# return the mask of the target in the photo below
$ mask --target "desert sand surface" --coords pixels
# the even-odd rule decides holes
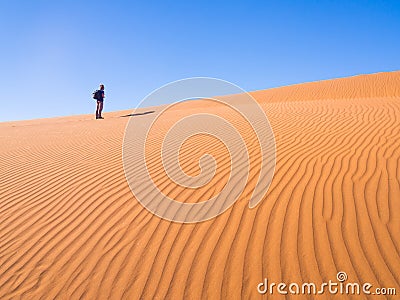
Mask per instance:
[[[249,125],[234,112],[204,100],[184,102],[164,114],[152,131],[146,150],[149,154],[148,166],[153,178],[163,192],[183,202],[197,202],[202,197],[217,194],[224,186],[229,175],[229,156],[223,144],[209,136],[198,136],[183,143],[180,155],[183,170],[193,176],[199,173],[198,159],[205,153],[213,155],[217,163],[216,177],[199,189],[181,188],[168,179],[160,159],[160,146],[163,135],[176,120],[194,112],[215,113],[232,122],[246,141],[250,158],[250,175],[244,192],[231,208],[216,218],[196,224],[184,224],[163,220],[147,211],[134,197],[125,178],[122,161],[122,145],[125,127],[130,118],[148,118],[149,114],[123,117],[133,111],[105,112],[105,120],[96,120],[90,115],[0,123],[0,299],[310,299],[398,299],[400,292],[400,72],[388,72],[286,86],[252,93],[267,115],[276,138],[276,163],[275,174],[267,194],[258,206],[249,210],[249,198],[259,170],[259,149]],[[337,281],[336,276],[339,271],[346,272],[349,282],[371,283],[373,287],[397,288],[397,296],[360,295],[300,295],[258,294],[257,285],[263,281],[292,283]]]

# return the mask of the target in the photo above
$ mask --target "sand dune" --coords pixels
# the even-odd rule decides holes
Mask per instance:
[[[96,120],[90,115],[26,121],[0,123],[0,299],[107,299],[284,299],[276,293],[261,296],[256,286],[266,278],[271,282],[314,282],[318,284],[335,279],[339,270],[347,273],[349,282],[369,282],[375,287],[393,287],[400,290],[400,72],[389,72],[295,85],[252,93],[267,114],[275,135],[277,160],[274,178],[265,198],[255,209],[248,209],[248,202],[259,166],[259,150],[248,124],[228,108],[212,106],[206,101],[186,102],[166,113],[154,128],[148,147],[150,173],[163,192],[185,202],[195,202],[219,193],[229,176],[229,158],[223,145],[211,137],[203,136],[189,140],[183,146],[180,159],[184,170],[193,176],[199,173],[198,160],[204,152],[212,154],[217,162],[216,177],[201,189],[180,188],[167,179],[159,157],[162,138],[171,124],[194,111],[215,113],[234,123],[243,137],[249,150],[251,168],[248,183],[239,200],[223,214],[211,220],[195,224],[183,224],[166,221],[151,214],[135,200],[125,178],[122,163],[122,141],[129,111],[106,113],[105,120]],[[316,296],[285,296],[291,299],[344,299],[351,296],[325,294]],[[396,299],[396,296],[360,295],[357,299]],[[133,118],[148,118],[150,115],[138,115]]]

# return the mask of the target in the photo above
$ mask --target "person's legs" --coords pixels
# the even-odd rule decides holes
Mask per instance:
[[[96,119],[98,119],[99,115],[99,101],[97,101],[96,112]]]
[[[102,115],[103,103],[102,101],[97,101],[96,115],[96,119],[102,118]]]
[[[102,118],[103,102],[104,101],[98,101],[98,118]]]

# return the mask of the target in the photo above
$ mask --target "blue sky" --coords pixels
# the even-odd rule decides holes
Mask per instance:
[[[0,68],[1,98],[0,121],[15,120],[93,113],[95,104],[90,95],[100,82],[105,84],[107,98],[105,104],[105,112],[133,108],[151,91],[171,81],[194,76],[210,76],[230,81],[249,91],[303,82],[400,69],[400,1],[165,1],[63,1],[36,1],[0,0]]]

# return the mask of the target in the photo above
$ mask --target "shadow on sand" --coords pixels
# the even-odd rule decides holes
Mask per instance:
[[[150,114],[156,112],[154,111],[145,111],[147,112],[140,113],[136,113],[120,116],[121,117],[130,117],[144,115]]]

